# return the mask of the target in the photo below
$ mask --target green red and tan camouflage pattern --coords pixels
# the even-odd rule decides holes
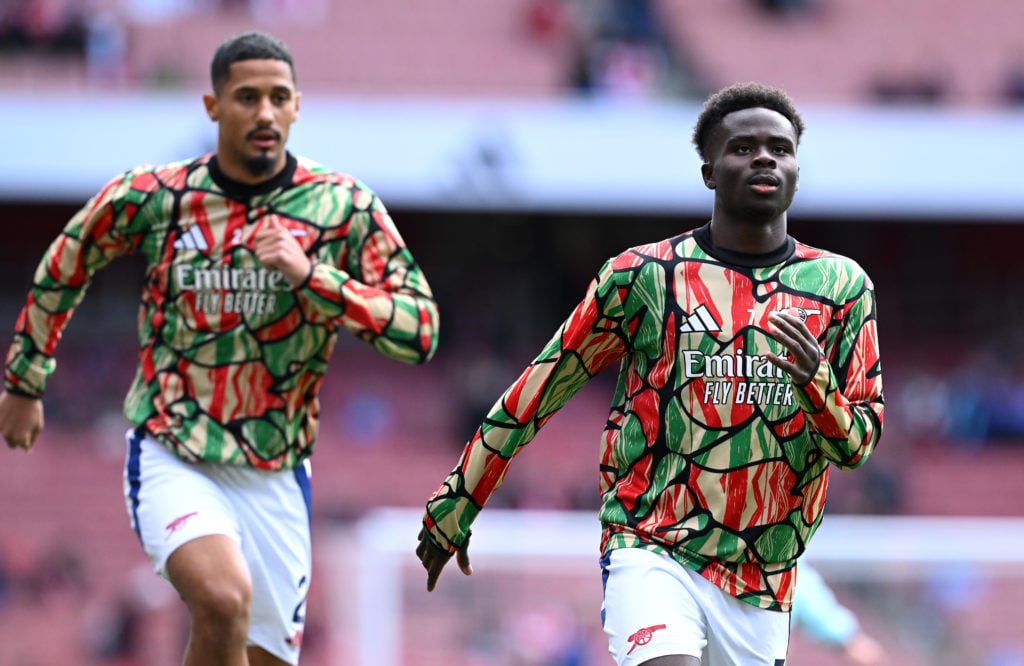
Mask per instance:
[[[286,172],[268,187],[221,187],[209,154],[196,159],[158,167],[142,166],[114,179],[71,219],[39,264],[7,358],[4,381],[8,391],[40,397],[55,366],[54,353],[66,325],[95,272],[119,256],[141,252],[147,267],[138,320],[140,351],[137,373],[125,400],[125,415],[186,459],[275,470],[293,468],[312,452],[318,428],[318,390],[339,331],[343,328],[389,357],[408,363],[425,363],[437,348],[438,312],[429,286],[379,199],[358,180],[289,154]],[[280,271],[261,267],[252,249],[254,233],[268,223],[287,227],[313,261],[314,269],[304,284],[292,289]]]
[[[790,255],[767,267],[743,267],[718,260],[689,232],[672,239],[631,249],[605,263],[582,301],[535,360],[497,402],[462,453],[459,463],[428,501],[424,524],[436,542],[453,553],[467,539],[472,521],[504,479],[510,461],[590,378],[619,361],[620,373],[600,448],[602,552],[625,547],[638,547],[666,553],[731,594],[762,609],[790,610],[797,561],[822,519],[830,463],[847,470],[863,464],[880,437],[884,411],[872,282],[851,259],[794,242]],[[768,335],[768,313],[793,307],[822,345],[823,361],[811,383],[799,387],[763,356],[769,351],[785,356],[785,347]]]

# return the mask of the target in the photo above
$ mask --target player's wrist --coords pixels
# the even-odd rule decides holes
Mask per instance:
[[[316,262],[312,260],[309,260],[309,264],[302,278],[296,282],[294,288],[297,289],[304,289],[312,280],[316,266]]]

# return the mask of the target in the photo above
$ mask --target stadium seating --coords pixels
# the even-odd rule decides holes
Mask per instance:
[[[953,0],[920,1],[909,0],[875,3],[852,0],[812,0],[803,15],[771,16],[750,0],[722,0],[714,3],[661,0],[656,4],[664,16],[666,27],[697,64],[712,88],[736,81],[758,80],[783,86],[799,99],[834,105],[859,104],[872,99],[875,84],[883,80],[911,82],[940,75],[950,104],[987,107],[999,103],[1008,71],[1021,65],[1019,44],[1020,4],[1001,0],[982,0],[968,4]]]
[[[127,88],[204,89],[207,85],[209,53],[224,36],[248,28],[270,29],[292,45],[303,89],[359,96],[383,96],[553,98],[567,94],[576,32],[565,29],[544,40],[533,39],[527,26],[526,3],[516,0],[475,3],[468,0],[445,0],[422,6],[391,0],[368,3],[347,3],[325,0],[274,14],[208,10],[180,14],[165,22],[127,21]],[[984,107],[1002,104],[1009,76],[1024,67],[1024,55],[1019,51],[1019,4],[1002,0],[981,0],[968,4],[953,0],[864,3],[853,0],[810,1],[805,12],[773,16],[751,0],[722,0],[714,3],[655,0],[661,27],[709,90],[739,80],[759,80],[783,86],[802,101],[840,105],[876,102],[879,86],[910,89],[923,83],[937,83],[939,100],[954,105]],[[86,69],[71,58],[0,54],[0,83],[6,89],[68,91],[87,89]],[[594,12],[593,5],[569,3],[577,13]],[[188,48],[182,48],[182,34],[189,34]],[[575,23],[585,26],[588,17],[580,16]]]

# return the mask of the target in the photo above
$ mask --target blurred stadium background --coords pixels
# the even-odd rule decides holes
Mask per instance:
[[[201,107],[210,54],[222,38],[247,28],[266,29],[290,43],[304,104],[291,149],[365,180],[384,199],[436,292],[442,310],[441,350],[427,367],[404,368],[343,337],[325,384],[314,488],[316,568],[303,664],[584,666],[609,663],[598,617],[596,446],[611,392],[611,375],[592,381],[520,457],[495,500],[493,538],[478,534],[475,578],[447,571],[439,591],[428,597],[414,555],[417,509],[446,472],[483,412],[548,339],[606,256],[702,224],[712,200],[701,186],[689,134],[705,93],[735,81],[756,80],[783,86],[794,96],[809,126],[801,149],[802,183],[790,220],[795,237],[855,257],[876,281],[888,412],[882,446],[861,471],[834,474],[820,550],[808,553],[896,664],[1024,665],[1024,567],[1020,546],[1024,458],[1024,277],[1020,257],[1024,242],[1024,5],[1018,0],[715,0],[436,0],[427,4],[400,0],[3,0],[0,4],[0,120],[6,148],[0,167],[0,330],[11,331],[38,257],[72,213],[110,177],[141,162],[162,163],[213,149],[215,134]],[[0,469],[0,664],[12,666],[166,666],[177,663],[186,625],[171,588],[151,574],[126,520],[120,488],[124,424],[119,405],[131,377],[140,264],[125,258],[98,276],[58,352],[59,367],[46,399],[47,429],[30,456],[5,454]],[[845,664],[838,654],[796,633],[790,663]],[[507,524],[501,508],[529,510]],[[552,551],[548,556],[523,545],[537,540]]]

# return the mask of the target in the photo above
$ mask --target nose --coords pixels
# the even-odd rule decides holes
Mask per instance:
[[[760,146],[755,150],[752,160],[752,165],[759,166],[775,166],[776,162],[775,157],[771,152],[769,146]]]
[[[257,120],[262,125],[269,125],[273,123],[274,117],[274,108],[273,104],[269,98],[263,98],[260,103],[257,110]]]

